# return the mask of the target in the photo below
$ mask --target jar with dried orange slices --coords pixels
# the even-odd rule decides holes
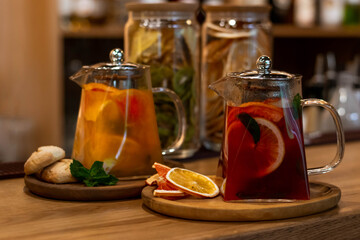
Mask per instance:
[[[255,62],[258,57],[262,55],[271,55],[272,49],[271,23],[269,19],[270,6],[250,5],[244,6],[225,4],[223,5],[204,5],[203,7],[206,13],[206,20],[202,27],[201,85],[202,110],[201,115],[201,134],[202,141],[205,147],[212,150],[220,151],[222,138],[224,113],[224,104],[222,99],[212,91],[207,86],[222,77],[228,72],[242,71],[255,68]]]

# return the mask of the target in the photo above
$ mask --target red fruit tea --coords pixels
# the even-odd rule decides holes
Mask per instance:
[[[264,102],[249,102],[236,107],[232,106],[226,106],[226,118],[223,147],[218,172],[224,178],[223,191],[223,196],[225,201],[256,199],[277,199],[306,200],[310,198],[302,129],[301,108],[293,105],[289,105],[283,108],[267,103],[273,101],[266,101]]]

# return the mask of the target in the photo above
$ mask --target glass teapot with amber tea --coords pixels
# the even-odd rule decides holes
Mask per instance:
[[[152,88],[151,83],[149,67],[147,66],[123,62],[123,52],[119,49],[113,49],[110,54],[111,63],[99,63],[92,66],[85,66],[70,78],[82,87],[81,100],[76,129],[72,157],[81,162],[85,167],[90,168],[94,161],[102,161],[105,171],[119,177],[139,177],[153,174],[152,163],[157,162],[162,162],[162,155],[173,152],[180,147],[184,139],[185,129],[185,118],[184,109],[178,96],[170,90],[165,88]],[[174,101],[178,116],[178,127],[177,136],[173,144],[165,150],[161,150],[153,98],[153,93],[165,93]]]
[[[224,77],[208,86],[224,99],[226,104],[225,117],[225,124],[222,148],[218,170],[218,174],[224,179],[221,189],[225,201],[242,200],[258,200],[271,201],[294,200],[305,200],[310,198],[308,175],[327,173],[334,169],[340,162],[344,153],[344,135],[340,118],[334,107],[321,99],[302,99],[301,84],[301,76],[278,71],[271,71],[271,58],[262,55],[257,61],[257,70],[229,73]],[[335,158],[325,166],[317,168],[307,169],[305,156],[302,125],[302,110],[303,106],[321,106],[330,112],[334,120],[337,132],[337,152]]]

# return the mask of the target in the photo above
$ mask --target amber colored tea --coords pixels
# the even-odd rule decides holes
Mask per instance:
[[[249,199],[293,199],[304,200],[310,198],[303,140],[301,114],[301,108],[299,104],[298,107],[291,102],[284,107],[279,107],[282,103],[280,99],[269,99],[263,102],[248,102],[235,107],[231,106],[226,106],[226,116],[224,144],[222,154],[222,158],[219,164],[219,171],[225,180],[222,189],[225,201]]]
[[[152,174],[153,171],[151,167],[154,162],[162,162],[160,143],[158,135],[153,98],[151,90],[126,89],[122,90],[98,83],[90,83],[84,85],[82,90],[81,101],[77,125],[75,137],[72,157],[77,160],[81,161],[85,167],[90,168],[94,161],[103,161],[105,170],[118,177],[137,176]]]

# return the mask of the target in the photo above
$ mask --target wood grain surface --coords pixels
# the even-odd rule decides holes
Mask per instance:
[[[119,181],[115,186],[110,186],[86,187],[83,183],[79,183],[57,184],[49,183],[39,180],[35,176],[31,175],[24,177],[24,181],[26,186],[31,192],[40,196],[54,199],[63,200],[86,201],[116,200],[137,197],[140,195],[142,190],[145,185],[145,179],[137,180]]]
[[[142,198],[144,205],[157,212],[170,216],[195,220],[222,221],[248,221],[271,220],[290,218],[308,215],[321,212],[332,208],[336,206],[340,200],[341,192],[339,188],[333,185],[321,183],[310,183],[310,200],[302,201],[258,202],[224,202],[221,196],[211,199],[203,199],[191,197],[177,200],[169,200],[153,196],[153,191],[155,187],[149,186],[145,187],[142,192]]]
[[[332,172],[318,176],[310,177],[310,181],[317,181],[337,185],[342,191],[341,199],[337,207],[321,213],[302,217],[272,221],[244,222],[222,222],[189,220],[165,216],[152,211],[144,206],[141,199],[87,202],[52,200],[31,194],[25,186],[23,178],[0,180],[0,239],[156,239],[294,239],[360,239],[360,163],[359,159],[360,147],[360,142],[347,143],[344,161]],[[318,165],[330,160],[335,152],[335,145],[326,145],[307,148],[307,158],[310,165]],[[188,162],[184,162],[185,167],[207,174],[212,174],[216,173],[217,159],[213,158]]]

